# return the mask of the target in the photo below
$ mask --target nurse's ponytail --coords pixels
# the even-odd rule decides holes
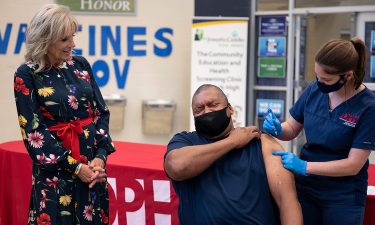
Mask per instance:
[[[356,67],[353,71],[354,71],[354,79],[355,77],[354,84],[356,90],[362,83],[364,79],[366,67],[366,48],[365,44],[360,38],[356,37],[355,37],[350,40],[350,41],[353,45],[358,55],[358,59]]]

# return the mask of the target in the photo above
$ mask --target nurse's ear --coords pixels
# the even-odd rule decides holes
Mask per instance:
[[[349,71],[344,74],[345,79],[348,81],[355,79],[354,78],[354,74],[352,70]]]

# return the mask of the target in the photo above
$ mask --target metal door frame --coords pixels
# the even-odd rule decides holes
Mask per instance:
[[[275,15],[286,15],[288,19],[287,54],[286,61],[287,59],[287,63],[286,80],[287,78],[286,86],[263,86],[255,85],[255,76],[248,76],[248,94],[247,98],[248,112],[254,112],[255,102],[255,90],[282,91],[286,92],[285,110],[286,109],[285,118],[289,117],[289,110],[298,98],[300,89],[299,71],[300,47],[298,44],[300,40],[301,29],[300,31],[301,15],[322,14],[347,13],[372,12],[375,12],[375,5],[357,6],[318,7],[300,8],[294,8],[295,0],[289,0],[288,10],[272,11],[257,11],[257,0],[251,0],[250,25],[250,33],[248,67],[249,74],[256,74],[255,68],[256,56],[255,48],[256,46],[256,17],[265,15],[270,16]],[[295,144],[291,141],[286,142],[286,149],[296,153],[297,151]],[[254,124],[255,118],[252,113],[248,113],[247,120],[248,125]]]

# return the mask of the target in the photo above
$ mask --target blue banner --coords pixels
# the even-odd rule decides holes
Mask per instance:
[[[273,56],[282,57],[280,56],[285,56],[285,48],[286,38],[284,37],[259,37],[259,41],[258,46],[259,50],[258,52],[258,56],[262,57]]]
[[[270,107],[277,118],[281,118],[283,117],[284,107],[284,100],[274,99],[257,99],[256,102],[256,113],[259,118],[265,117],[269,107]]]
[[[260,32],[260,36],[267,35],[286,35],[286,16],[262,16],[260,19],[260,29],[259,27]]]

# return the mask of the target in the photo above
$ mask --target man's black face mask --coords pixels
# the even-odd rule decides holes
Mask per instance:
[[[230,117],[227,116],[226,110],[228,106],[220,110],[207,113],[200,115],[201,116],[194,117],[196,131],[200,134],[209,139],[216,137],[224,132],[224,131],[228,126],[230,122]]]

